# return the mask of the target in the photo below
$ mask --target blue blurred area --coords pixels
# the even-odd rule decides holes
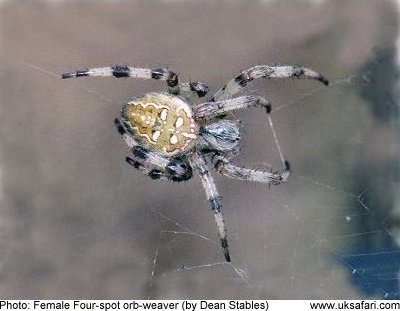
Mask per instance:
[[[352,283],[366,295],[390,299],[400,299],[400,249],[390,232],[399,227],[399,220],[393,216],[396,208],[397,187],[399,178],[399,155],[391,153],[382,145],[380,149],[382,157],[379,161],[368,157],[360,161],[358,165],[354,167],[354,179],[356,187],[362,189],[368,189],[368,195],[363,198],[363,204],[369,208],[367,215],[358,225],[357,230],[362,233],[377,233],[361,235],[358,239],[354,239],[352,249],[344,251],[339,256],[340,260],[347,267]],[[371,129],[379,129],[379,124],[386,124],[386,135],[391,134],[394,138],[400,134],[398,118],[399,114],[397,88],[399,73],[396,66],[396,47],[381,49],[375,48],[370,59],[360,70],[357,84],[360,94],[377,124]],[[373,151],[369,146],[362,151],[367,155]],[[370,145],[375,139],[371,130],[372,135],[367,140]],[[360,207],[357,203],[353,208],[358,211]]]
[[[396,299],[400,298],[400,290],[399,286],[400,274],[400,249],[392,240],[388,235],[387,240],[381,241],[384,243],[377,245],[365,245],[353,250],[346,254],[339,255],[339,259],[348,269],[348,273],[351,280],[352,284],[362,291],[366,295],[389,299]]]

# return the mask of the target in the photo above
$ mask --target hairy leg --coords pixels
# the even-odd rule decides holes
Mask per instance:
[[[320,74],[310,69],[300,66],[276,66],[258,65],[260,66],[255,66],[244,71],[231,80],[216,92],[210,101],[218,101],[231,98],[232,96],[236,94],[248,85],[248,83],[255,79],[262,78],[299,78],[302,76],[317,80],[328,86],[329,81]]]
[[[274,172],[256,169],[241,167],[234,165],[228,160],[221,156],[214,156],[212,160],[215,168],[222,175],[233,179],[245,181],[251,181],[269,184],[272,185],[278,185],[283,182],[287,181],[290,175],[290,165],[288,161],[285,161],[285,169],[281,172]]]
[[[201,154],[195,153],[189,156],[190,163],[194,169],[199,175],[208,200],[216,222],[218,230],[220,240],[224,255],[227,262],[231,262],[229,251],[225,226],[224,220],[221,209],[222,205],[221,203],[221,199],[217,190],[214,180],[209,171],[204,158]]]
[[[175,89],[174,91],[179,91],[174,93],[170,91],[171,94],[176,95],[181,95],[190,100],[195,95],[200,98],[205,96],[209,90],[208,86],[201,82],[193,82],[187,83],[188,82],[183,82],[178,84],[179,88],[178,90]]]
[[[204,119],[206,120],[225,115],[229,112],[237,110],[247,109],[247,108],[260,106],[265,108],[269,113],[271,110],[271,106],[269,102],[264,98],[259,96],[250,95],[246,95],[230,99],[212,102],[207,102],[199,104],[193,107],[194,115],[196,119]]]
[[[178,95],[182,92],[191,93],[195,93],[198,97],[202,97],[206,95],[208,91],[208,87],[204,84],[200,82],[180,83],[177,75],[175,72],[162,68],[151,69],[145,68],[139,68],[123,65],[117,65],[115,66],[99,67],[81,70],[69,73],[64,73],[61,75],[62,79],[66,79],[74,77],[78,78],[81,77],[108,77],[123,78],[150,79],[165,81],[169,89],[169,93],[176,95]]]
[[[192,176],[192,168],[183,159],[177,158],[167,159],[158,155],[157,154],[138,145],[134,139],[125,129],[119,120],[115,119],[115,124],[119,133],[123,138],[132,151],[132,157],[126,157],[126,161],[131,165],[153,179],[166,179],[179,182],[190,179]]]

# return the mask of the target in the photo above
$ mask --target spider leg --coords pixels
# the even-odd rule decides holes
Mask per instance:
[[[76,77],[108,77],[123,78],[150,79],[165,81],[169,89],[169,94],[179,95],[183,91],[195,93],[200,97],[206,96],[208,90],[207,86],[200,82],[183,83],[179,83],[178,75],[174,72],[163,68],[151,69],[143,68],[139,68],[123,65],[115,65],[117,66],[99,67],[75,71],[75,72],[61,74],[61,79],[66,79]]]
[[[245,181],[252,181],[274,185],[278,185],[283,182],[287,181],[290,175],[290,163],[287,161],[285,161],[285,169],[281,172],[274,172],[261,170],[242,167],[236,166],[230,163],[230,162],[226,157],[215,155],[212,159],[215,169],[222,175],[233,179]]]
[[[168,176],[166,175],[165,171],[158,169],[156,169],[152,166],[147,163],[145,164],[138,161],[130,157],[126,157],[125,159],[128,164],[129,164],[140,171],[145,175],[149,176],[152,179],[168,180]]]
[[[231,261],[230,257],[224,220],[221,210],[222,205],[221,202],[221,198],[216,188],[214,180],[207,167],[205,158],[201,154],[197,153],[193,153],[193,154],[189,156],[189,161],[192,166],[199,175],[203,186],[205,190],[207,198],[210,204],[211,210],[213,212],[215,220],[217,225],[218,231],[219,236],[224,255],[227,262]]]
[[[173,87],[177,85],[179,81],[178,79],[178,75],[175,73],[166,69],[161,68],[155,69],[139,68],[122,65],[118,65],[111,67],[99,67],[88,69],[82,70],[78,70],[74,72],[70,73],[63,73],[60,78],[65,79],[75,77],[90,77],[88,76],[97,77],[110,77],[114,76],[116,78],[127,78],[127,77],[139,79],[152,79],[164,81],[170,86]]]
[[[192,176],[192,168],[183,161],[175,159],[169,162],[166,166],[162,167],[156,166],[151,161],[139,161],[134,155],[134,158],[126,157],[126,162],[143,173],[143,174],[148,176],[154,180],[168,180],[178,182],[189,180]],[[137,150],[133,150],[134,154],[137,154]]]
[[[178,84],[179,88],[171,89],[170,88],[170,93],[174,95],[181,95],[187,99],[191,99],[193,95],[195,95],[200,98],[205,96],[209,90],[208,86],[203,83],[198,81],[199,82],[192,82],[186,83],[188,82],[183,82]]]
[[[286,166],[286,162],[283,155],[276,133],[273,122],[271,116],[272,106],[265,98],[257,96],[251,95],[247,95],[230,99],[213,102],[202,103],[193,107],[195,118],[198,120],[208,120],[217,117],[222,117],[226,116],[227,112],[241,109],[245,109],[254,106],[260,106],[265,108],[267,113],[268,119],[269,124],[280,156],[282,161],[283,165]]]
[[[115,124],[119,133],[123,138],[132,151],[132,157],[126,157],[126,162],[153,179],[166,179],[178,182],[187,180],[192,177],[192,169],[186,162],[179,158],[167,159],[158,155],[157,154],[138,145],[134,138],[129,134],[121,123],[119,119],[115,119]]]
[[[99,67],[81,70],[69,73],[63,73],[60,78],[65,79],[75,77],[90,77],[88,76],[97,77],[106,77],[125,78],[129,77],[139,79],[152,79],[164,81],[166,82],[171,92],[178,90],[179,91],[178,83],[179,83],[178,75],[175,73],[166,69],[160,68],[154,69],[140,68],[132,67],[124,65],[115,65],[117,66]]]
[[[129,133],[122,124],[120,120],[117,117],[114,121],[114,123],[116,127],[118,132],[122,137],[127,145],[131,148],[133,149],[134,147],[138,146],[138,143],[136,141]]]
[[[300,66],[275,66],[259,65],[248,69],[242,72],[233,79],[231,80],[216,92],[210,101],[218,101],[223,100],[229,98],[237,93],[247,86],[249,82],[259,78],[298,78],[302,76],[317,80],[323,83],[323,84],[328,85],[329,81],[320,74],[310,69]]]
[[[265,107],[268,113],[271,111],[271,105],[265,98],[257,96],[251,95],[247,95],[229,99],[212,102],[207,102],[199,104],[193,107],[194,113],[196,119],[209,119],[225,115],[229,112],[235,110],[246,109],[250,107],[260,106]]]

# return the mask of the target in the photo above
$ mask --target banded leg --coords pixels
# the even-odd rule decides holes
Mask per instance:
[[[122,137],[127,145],[132,149],[137,146],[138,146],[138,144],[134,138],[129,134],[118,118],[117,117],[114,121],[114,123],[116,127],[118,132]]]
[[[231,261],[230,257],[224,220],[221,210],[222,205],[221,203],[221,199],[216,188],[214,180],[209,171],[205,160],[203,156],[197,153],[193,153],[189,158],[190,163],[195,170],[199,175],[208,200],[210,204],[211,209],[214,215],[218,230],[220,240],[224,255],[227,262]]]
[[[148,79],[152,79],[166,81],[170,94],[180,95],[181,89],[184,91],[195,93],[200,97],[205,96],[208,90],[207,86],[200,82],[183,83],[179,83],[178,75],[174,72],[162,68],[152,69],[131,67],[124,65],[117,65],[112,67],[100,67],[76,71],[71,73],[63,73],[61,76],[62,79],[66,79],[74,77],[106,77],[125,78]]]
[[[146,165],[138,161],[137,161],[130,157],[126,157],[125,159],[128,164],[129,164],[140,171],[145,175],[150,177],[152,179],[168,180],[168,178],[165,172],[159,169],[155,169],[152,167],[148,165]]]
[[[176,182],[187,181],[192,177],[192,168],[183,161],[179,160],[173,160],[169,162],[164,168],[158,166],[154,166],[152,163],[135,160],[135,159],[130,157],[126,157],[126,162],[143,173],[143,174],[148,176],[154,180],[168,180]],[[134,154],[136,154],[138,150],[133,150]]]
[[[118,131],[132,151],[132,157],[126,157],[127,163],[154,179],[166,179],[179,182],[187,180],[192,177],[192,168],[183,160],[179,158],[166,159],[138,145],[134,139],[125,129],[119,120],[115,118],[115,124]]]
[[[242,72],[233,79],[231,80],[215,93],[211,100],[212,101],[218,101],[223,100],[229,98],[237,93],[247,86],[247,84],[255,79],[262,78],[299,78],[302,76],[317,80],[328,86],[329,81],[320,74],[310,69],[300,66],[276,66],[258,65],[260,66],[255,66]]]
[[[104,77],[127,78],[127,77],[139,79],[153,79],[157,80],[166,81],[170,91],[174,91],[179,90],[178,84],[179,82],[177,74],[173,72],[166,69],[160,68],[156,69],[138,68],[128,66],[124,65],[118,65],[111,67],[98,67],[89,69],[81,70],[77,70],[76,72],[68,73],[63,73],[60,78],[65,79],[75,77]]]
[[[224,115],[231,111],[245,109],[252,107],[260,106],[265,108],[268,113],[271,111],[271,105],[265,98],[257,96],[251,95],[242,96],[230,99],[212,102],[208,102],[202,103],[193,107],[194,113],[196,119],[209,119]]]
[[[193,94],[200,98],[205,96],[209,90],[208,86],[201,82],[194,82],[186,83],[188,82],[183,82],[178,84],[179,87],[176,93],[170,91],[171,94],[176,95],[181,95],[185,97],[186,98],[191,99]],[[175,90],[172,91],[176,91],[176,88]]]
[[[240,167],[231,164],[229,160],[220,156],[214,156],[212,160],[215,168],[222,175],[233,179],[245,181],[251,181],[270,184],[271,185],[278,185],[283,182],[287,181],[290,175],[290,163],[287,161],[285,161],[285,169],[280,173]]]

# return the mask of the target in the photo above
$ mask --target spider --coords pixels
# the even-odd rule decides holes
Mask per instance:
[[[258,65],[243,71],[218,90],[208,101],[198,104],[193,103],[196,98],[205,97],[209,88],[202,82],[181,83],[176,73],[163,68],[153,69],[138,68],[122,65],[112,67],[100,67],[62,74],[61,78],[65,79],[75,77],[104,77],[150,79],[165,81],[169,92],[155,93],[148,93],[143,96],[134,98],[122,106],[120,119],[115,119],[116,128],[132,152],[131,157],[126,157],[126,162],[155,180],[167,180],[178,182],[189,180],[195,172],[200,178],[217,225],[218,233],[224,256],[227,262],[231,261],[228,245],[227,234],[221,209],[221,199],[207,164],[212,164],[218,173],[230,178],[245,181],[252,181],[275,185],[287,181],[290,174],[290,164],[281,156],[284,168],[280,173],[236,166],[231,161],[238,154],[240,136],[238,122],[223,118],[230,112],[255,106],[265,108],[268,115],[271,111],[271,105],[265,98],[253,95],[233,97],[252,81],[259,78],[293,78],[302,76],[317,80],[328,86],[328,80],[313,70],[300,66],[276,66]]]

